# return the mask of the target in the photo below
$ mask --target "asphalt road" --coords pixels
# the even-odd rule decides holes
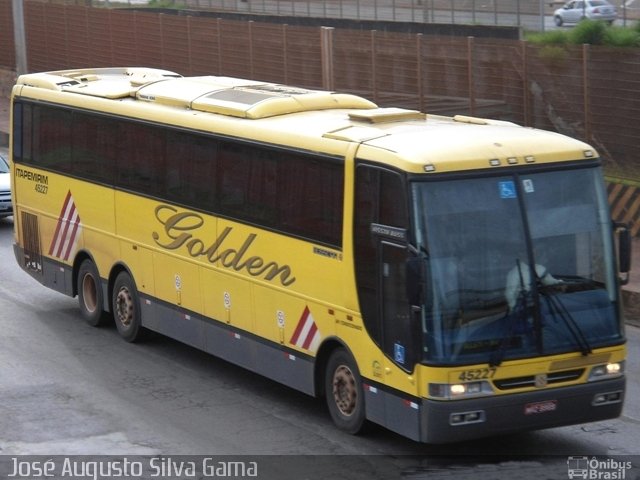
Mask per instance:
[[[0,479],[7,462],[16,455],[119,455],[152,457],[159,455],[233,455],[260,463],[263,473],[259,478],[297,479],[308,478],[478,478],[478,463],[489,478],[559,478],[567,478],[567,458],[578,455],[602,458],[631,459],[640,454],[639,430],[640,420],[640,329],[629,326],[628,391],[623,417],[615,420],[443,446],[421,445],[374,426],[365,436],[349,436],[334,429],[323,403],[169,339],[154,334],[146,343],[130,345],[120,339],[114,327],[92,328],[82,321],[76,301],[41,286],[19,268],[12,254],[13,219],[0,219],[0,456]],[[640,464],[627,474],[625,478],[640,478]]]

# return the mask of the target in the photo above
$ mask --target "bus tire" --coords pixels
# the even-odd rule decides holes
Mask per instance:
[[[327,364],[325,375],[325,395],[329,411],[333,421],[338,428],[350,434],[356,434],[362,432],[365,422],[365,411],[362,381],[354,360],[345,349],[340,348],[332,353]]]
[[[100,277],[97,268],[91,259],[85,259],[82,262],[78,271],[77,282],[77,288],[79,305],[82,317],[90,326],[99,326],[105,323],[106,316],[103,309],[104,301],[102,286]]]
[[[135,284],[129,274],[123,271],[118,274],[114,283],[112,297],[112,308],[114,320],[118,331],[121,337],[126,341],[132,343],[141,340],[144,332],[141,321],[141,315],[139,297]]]

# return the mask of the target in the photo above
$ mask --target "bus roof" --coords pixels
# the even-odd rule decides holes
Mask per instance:
[[[374,103],[356,95],[300,88],[267,82],[216,76],[184,77],[171,71],[137,67],[81,69],[28,74],[19,77],[13,94],[79,107],[206,131],[332,154],[343,153],[351,142],[360,144],[357,157],[387,164],[415,173],[447,172],[530,164],[581,160],[597,157],[596,151],[587,144],[559,134],[519,126],[514,123],[463,116],[445,117],[399,108],[380,108]]]

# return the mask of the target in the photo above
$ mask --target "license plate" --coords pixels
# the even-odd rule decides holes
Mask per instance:
[[[546,413],[554,411],[557,409],[557,400],[549,400],[546,401],[531,403],[525,405],[524,410],[525,415],[529,415]]]

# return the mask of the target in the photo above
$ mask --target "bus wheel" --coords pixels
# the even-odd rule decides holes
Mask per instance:
[[[143,332],[143,328],[141,324],[141,316],[139,299],[136,287],[128,272],[122,272],[117,275],[113,288],[112,303],[112,310],[116,326],[121,337],[128,342],[135,342],[141,339]]]
[[[78,272],[77,283],[77,288],[80,311],[83,318],[89,325],[98,326],[103,324],[106,316],[103,310],[104,301],[101,281],[96,267],[91,260],[85,259],[81,264]]]
[[[352,434],[358,433],[363,429],[365,418],[364,398],[361,379],[354,360],[345,349],[339,349],[332,354],[327,365],[325,380],[325,390],[326,400],[332,419],[338,428]]]

